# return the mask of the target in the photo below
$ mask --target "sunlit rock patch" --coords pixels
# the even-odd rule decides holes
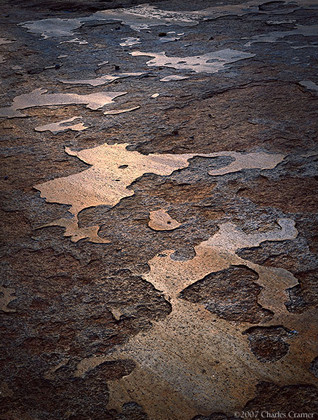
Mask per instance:
[[[21,26],[25,28],[32,33],[41,35],[45,39],[52,37],[61,37],[72,36],[74,30],[79,28],[83,25],[79,19],[71,19],[51,18],[48,19],[39,20],[35,21],[22,23]]]
[[[289,314],[284,305],[286,287],[297,282],[290,272],[282,269],[265,267],[247,262],[235,255],[235,250],[243,246],[247,247],[258,246],[262,241],[272,240],[277,241],[296,238],[297,234],[293,221],[289,219],[278,220],[280,227],[269,232],[245,234],[230,223],[219,226],[220,230],[206,241],[195,247],[196,257],[186,261],[172,260],[173,250],[166,250],[149,261],[150,272],[142,277],[162,292],[172,305],[172,311],[163,321],[155,322],[152,328],[130,339],[129,343],[123,346],[117,346],[110,355],[84,359],[77,367],[76,376],[81,376],[100,365],[101,370],[106,361],[131,358],[137,364],[131,374],[116,381],[109,382],[110,394],[110,407],[120,411],[122,404],[132,400],[143,406],[150,418],[159,419],[164,418],[186,420],[198,413],[207,415],[211,410],[230,412],[253,396],[254,388],[260,376],[276,381],[294,382],[295,378],[314,383],[311,374],[305,371],[299,372],[299,366],[312,359],[315,349],[313,341],[306,343],[308,352],[305,356],[298,351],[306,337],[299,338],[304,331],[304,322],[309,322],[310,328],[314,328],[314,322],[307,312],[304,319],[296,318]],[[271,323],[283,323],[286,328],[296,329],[299,334],[294,337],[290,345],[289,352],[284,354],[284,363],[277,361],[274,368],[271,364],[267,365],[250,354],[248,341],[242,333],[247,329],[248,323],[235,324],[211,315],[202,305],[191,303],[179,298],[179,294],[185,289],[210,274],[222,270],[226,270],[230,266],[245,267],[255,273],[253,280],[263,288],[258,300],[260,305],[274,314]],[[227,366],[231,359],[231,369]],[[236,388],[239,381],[240,389]]]
[[[154,53],[150,52],[132,51],[131,56],[150,56],[154,58],[145,63],[149,66],[158,66],[156,67],[165,66],[180,70],[186,70],[193,71],[197,73],[203,72],[210,73],[216,73],[224,69],[228,65],[238,61],[254,57],[254,54],[247,53],[240,51],[229,49],[226,49],[204,54],[203,55],[187,57],[168,57],[165,52]]]
[[[99,86],[107,84],[119,79],[130,77],[135,77],[140,76],[144,74],[145,73],[125,73],[114,75],[104,75],[97,78],[90,79],[84,80],[61,80],[61,82],[65,84],[80,85],[89,85],[95,87],[95,86]]]
[[[80,116],[76,116],[69,119],[61,121],[54,123],[47,124],[42,126],[35,127],[35,131],[41,132],[50,131],[54,134],[55,134],[69,130],[76,131],[83,131],[87,129],[88,127],[83,123],[79,121],[83,118]]]
[[[126,47],[131,47],[135,45],[140,44],[140,38],[132,37],[126,37],[128,38],[123,38],[121,44],[120,42],[120,46]]]
[[[20,95],[14,98],[12,105],[10,107],[0,108],[0,117],[6,117],[10,118],[19,117],[26,117],[27,115],[20,112],[20,110],[37,107],[44,106],[83,104],[88,108],[92,110],[102,109],[106,104],[111,104],[115,98],[126,94],[126,92],[101,92],[83,95],[72,93],[48,93],[47,89],[40,88],[29,93]]]
[[[69,212],[73,215],[74,220],[62,219],[62,222],[54,221],[54,225],[65,227],[70,226],[67,230],[67,237],[71,233],[74,241],[74,227],[73,221],[77,223],[77,216],[79,212],[86,208],[103,205],[115,206],[122,199],[133,195],[134,191],[127,188],[138,178],[146,173],[153,173],[161,175],[169,175],[176,170],[188,167],[190,159],[196,156],[211,158],[226,156],[233,158],[224,168],[216,169],[209,172],[211,176],[222,175],[251,168],[268,169],[273,168],[283,161],[284,155],[280,154],[256,153],[245,154],[234,152],[221,152],[209,154],[157,154],[143,155],[138,152],[127,151],[127,144],[121,144],[109,145],[105,144],[92,149],[88,149],[77,152],[66,148],[66,153],[77,157],[84,162],[92,166],[88,169],[76,174],[67,177],[59,178],[34,186],[41,192],[41,196],[49,202],[71,205]],[[81,238],[84,232],[78,231],[75,236]],[[93,235],[96,242],[96,228]]]
[[[0,38],[0,45],[3,45],[8,44],[13,42],[14,41],[4,38]]]
[[[80,240],[87,239],[91,242],[96,243],[109,243],[110,241],[106,239],[102,238],[97,234],[100,228],[99,226],[80,227],[77,220],[77,216],[72,218],[62,218],[46,224],[39,227],[41,228],[59,226],[65,228],[64,235],[66,237],[70,237],[72,242],[77,242]]]
[[[105,110],[104,115],[116,115],[133,111],[137,110],[141,107],[140,106],[137,106],[133,107],[124,109],[112,110],[106,111]]]
[[[174,75],[170,75],[168,76],[163,77],[165,78],[160,79],[161,82],[165,82],[176,81],[185,80],[189,78],[188,76]]]
[[[169,25],[191,26],[199,24],[199,18],[195,12],[187,12],[162,10],[158,7],[146,4],[133,7],[127,9],[107,10],[95,13],[94,18],[102,20],[113,20],[120,21],[124,24],[129,26],[134,30],[138,31],[146,29],[149,29],[154,26]]]
[[[173,230],[177,228],[182,225],[178,222],[178,221],[172,218],[167,211],[163,209],[161,209],[150,212],[150,219],[148,225],[151,229],[158,231]]]

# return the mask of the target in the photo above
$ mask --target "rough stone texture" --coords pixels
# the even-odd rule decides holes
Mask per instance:
[[[229,416],[224,413],[213,413],[209,416],[205,417],[201,416],[196,416],[193,420],[227,420],[242,419],[251,416],[254,418],[273,418],[274,415],[279,418],[307,418],[317,419],[317,395],[318,389],[313,386],[302,384],[281,387],[276,384],[263,381],[258,384],[256,388],[256,397],[247,402],[242,410],[238,410],[235,416]]]
[[[261,307],[257,302],[258,296],[262,288],[254,282],[258,277],[257,273],[245,266],[233,266],[228,269],[207,275],[204,279],[186,288],[179,296],[191,302],[204,304],[209,311],[216,314],[220,317],[232,321],[243,321],[253,323],[257,323],[263,321],[269,321],[272,317],[272,312]]]
[[[315,418],[317,410],[317,393],[318,391],[317,387],[303,384],[284,386],[281,387],[275,384],[266,382],[261,382],[256,389],[256,397],[247,403],[243,410],[257,410],[272,413],[279,411],[287,414],[292,411],[295,413],[313,413],[312,418]]]
[[[306,272],[299,272],[295,274],[296,277],[299,281],[299,285],[295,286],[292,288],[288,289],[289,300],[286,304],[287,309],[291,312],[297,313],[302,312],[310,307],[318,307],[318,278],[317,271],[308,271]]]
[[[316,357],[311,363],[310,367],[310,371],[317,377],[318,377],[318,357]]]
[[[285,356],[288,352],[289,344],[285,339],[291,338],[294,334],[289,330],[280,326],[273,326],[269,327],[253,327],[243,332],[248,335],[249,344],[251,349],[254,354],[260,361],[265,362],[273,362],[280,359]]]
[[[132,28],[138,19],[117,9],[146,3],[142,1],[26,0],[1,2],[0,52],[1,108],[9,108],[19,96],[29,101],[31,92],[46,88],[50,106],[24,107],[25,118],[1,118],[0,182],[1,192],[0,226],[2,234],[0,296],[1,334],[0,371],[0,420],[223,420],[244,417],[243,411],[317,412],[317,351],[315,345],[317,318],[317,141],[317,48],[314,33],[318,12],[310,1],[278,2],[228,0],[224,3],[201,0],[191,3],[178,0],[146,1],[159,9],[146,8],[147,14],[138,23],[149,24],[149,29]],[[138,152],[145,156],[190,154],[189,165],[168,174],[153,173],[150,167],[128,183],[126,196],[113,205],[83,206],[77,214],[76,228],[102,238],[102,243],[93,243],[89,234],[75,243],[65,235],[65,224],[53,225],[59,219],[70,220],[70,202],[47,202],[34,187],[87,171],[92,167],[75,156],[101,145],[113,146],[126,143],[128,152]],[[246,52],[247,59],[230,63],[214,74],[146,65],[151,57],[130,54],[135,51],[157,54],[164,51],[167,57],[200,57],[223,50]],[[264,153],[280,157],[272,167],[226,171],[234,162],[233,155],[221,154],[230,151],[242,153]],[[172,231],[150,229],[149,215],[162,208],[181,225]],[[53,34],[63,24],[70,36],[44,37],[28,30],[29,23],[53,18]],[[73,99],[94,98],[98,92],[128,92],[97,110],[89,109]],[[54,133],[60,122],[68,121],[80,115],[79,131],[68,130]],[[209,243],[217,243],[221,236],[223,247],[197,255]],[[57,106],[54,94],[66,94],[71,103]],[[92,85],[69,85],[60,81],[94,80]],[[104,20],[91,15],[105,9],[114,19]],[[130,347],[129,357],[114,357]],[[54,127],[52,131],[37,132],[37,127]],[[198,393],[187,401],[185,390]],[[151,373],[144,367],[152,361],[154,367]],[[121,386],[135,380],[136,385],[130,388]],[[284,227],[277,222],[282,219],[291,221]],[[138,45],[124,42],[138,37]],[[262,238],[257,244],[247,240],[254,237]],[[158,275],[163,268],[171,279]],[[163,355],[156,366],[156,353]],[[167,400],[175,402],[171,412]],[[135,72],[140,76],[121,77]],[[111,83],[94,87],[105,80]],[[160,411],[154,405],[161,400]]]
[[[275,180],[270,180],[262,176],[247,188],[240,188],[237,193],[241,196],[247,197],[251,200],[262,206],[268,206],[278,208],[288,213],[317,213],[318,207],[318,181],[315,177],[295,178],[291,178],[287,177],[283,179]],[[258,194],[254,194],[256,190]]]
[[[211,415],[207,416],[197,416],[192,419],[193,420],[235,420],[239,418],[240,417],[233,416],[235,417],[231,416],[230,417],[223,413],[212,413]]]
[[[158,0],[92,0],[88,1],[84,0],[73,0],[69,1],[61,0],[30,0],[24,6],[33,9],[39,8],[40,10],[47,9],[51,11],[74,12],[80,12],[82,13],[93,12],[101,10],[116,8],[128,6],[145,3],[149,3],[158,2]],[[13,4],[19,4],[19,1],[13,0]]]

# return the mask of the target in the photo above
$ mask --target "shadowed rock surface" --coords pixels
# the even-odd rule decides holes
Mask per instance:
[[[190,286],[181,293],[179,296],[193,303],[199,302],[205,305],[209,311],[216,314],[222,318],[232,321],[243,321],[253,323],[257,323],[264,320],[269,321],[272,317],[272,312],[261,307],[257,302],[258,296],[262,288],[254,282],[258,277],[257,273],[246,267],[238,267],[232,266],[229,269],[210,274],[200,281]]]
[[[274,326],[270,327],[252,327],[243,333],[248,335],[249,344],[251,349],[254,354],[260,361],[265,362],[271,361],[272,362],[278,360],[284,356],[288,353],[289,345],[286,341],[288,338],[292,338],[293,334],[297,333],[280,326]]]
[[[1,132],[0,199],[1,254],[0,301],[0,420],[230,420],[246,418],[246,412],[289,413],[317,414],[317,266],[317,174],[317,82],[317,3],[313,0],[278,1],[200,0],[195,2],[124,0],[16,1],[2,0],[0,23],[0,128]]]

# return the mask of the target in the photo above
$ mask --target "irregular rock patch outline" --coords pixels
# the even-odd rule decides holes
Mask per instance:
[[[149,66],[156,66],[158,67],[162,66],[169,67],[180,70],[188,70],[196,72],[215,73],[225,68],[226,65],[242,60],[254,57],[256,54],[252,54],[230,49],[226,49],[208,53],[202,55],[186,57],[167,57],[165,52],[154,53],[150,52],[132,51],[131,56],[150,56],[154,58],[145,63]]]
[[[97,66],[100,67],[105,66],[103,65],[109,64],[109,61],[105,61],[98,63]]]
[[[90,242],[97,243],[110,243],[110,241],[106,239],[102,238],[97,234],[100,228],[99,226],[81,227],[78,224],[77,216],[72,218],[64,218],[58,219],[50,223],[44,224],[39,228],[52,227],[57,226],[65,228],[64,235],[66,237],[70,237],[72,242],[77,242],[84,239],[89,239]]]
[[[311,361],[315,355],[315,344],[312,339],[307,342],[309,329],[317,330],[312,314],[306,313],[299,317],[295,317],[287,312],[284,303],[286,296],[285,289],[298,281],[291,273],[283,269],[260,266],[242,259],[235,254],[236,250],[242,247],[254,247],[265,241],[293,240],[298,235],[292,219],[278,219],[279,228],[267,232],[246,234],[231,223],[222,224],[216,234],[194,248],[196,254],[193,259],[181,262],[172,259],[173,250],[164,251],[149,261],[150,271],[142,277],[161,292],[171,304],[173,310],[163,321],[155,321],[152,328],[133,337],[127,344],[117,347],[108,355],[83,359],[78,365],[74,376],[81,377],[94,368],[102,369],[102,363],[116,360],[131,359],[137,364],[132,373],[118,380],[108,382],[110,393],[109,408],[120,411],[122,405],[130,401],[135,401],[140,404],[152,419],[190,420],[198,413],[206,415],[213,411],[231,412],[253,397],[256,385],[260,377],[276,382],[293,383],[295,380],[313,384],[315,380],[308,371],[299,372],[299,366]],[[284,357],[273,364],[265,364],[250,353],[247,339],[242,333],[251,325],[247,323],[232,323],[211,314],[201,305],[188,302],[178,298],[180,292],[206,275],[226,268],[232,265],[245,266],[256,272],[259,277],[257,281],[263,288],[259,301],[261,305],[272,310],[274,314],[271,325],[283,325],[300,333],[292,339],[289,351]],[[306,356],[300,350],[306,341]]]
[[[72,36],[74,30],[80,28],[82,25],[82,21],[79,19],[70,19],[52,18],[34,21],[30,21],[19,24],[24,28],[26,28],[29,32],[40,35],[45,39],[52,37],[61,37]]]
[[[46,89],[38,88],[29,93],[20,95],[14,98],[12,105],[9,107],[0,108],[0,117],[6,117],[10,118],[19,117],[24,117],[28,116],[18,111],[19,110],[42,106],[67,105],[85,104],[88,109],[95,110],[103,108],[106,104],[111,104],[115,98],[126,94],[126,92],[101,92],[83,95],[72,93],[47,93]]]
[[[190,159],[196,156],[215,158],[221,156],[229,156],[236,159],[225,167],[210,171],[209,175],[216,176],[251,168],[272,169],[285,158],[283,154],[270,154],[262,152],[246,154],[235,152],[220,152],[208,154],[157,154],[143,155],[137,151],[132,152],[125,149],[129,144],[117,144],[111,145],[105,144],[97,147],[76,152],[66,148],[65,150],[69,155],[77,157],[84,162],[92,166],[82,172],[65,177],[55,179],[35,186],[41,193],[41,197],[45,198],[47,202],[71,205],[70,211],[74,219],[63,219],[50,223],[64,227],[68,227],[67,236],[71,233],[72,240],[82,239],[83,231],[81,227],[74,228],[78,213],[85,208],[101,205],[115,206],[124,198],[135,194],[132,190],[127,189],[137,178],[147,173],[154,173],[160,175],[169,175],[174,171],[188,167]],[[94,236],[86,236],[90,240],[96,242],[95,229]],[[85,230],[85,234],[90,233]]]
[[[140,44],[140,38],[132,37],[126,37],[128,38],[123,38],[121,44],[120,42],[120,46],[127,47],[131,47],[135,45]]]
[[[85,130],[89,127],[87,126],[81,122],[74,123],[74,121],[77,121],[83,118],[80,116],[76,116],[69,119],[41,126],[35,127],[35,131],[40,132],[50,131],[54,134],[55,134],[69,130],[76,131],[83,131]]]
[[[164,43],[173,42],[177,41],[181,39],[181,35],[184,35],[184,33],[183,33],[178,36],[177,36],[175,31],[170,31],[168,32],[167,32],[166,36],[162,37],[159,38],[159,42]]]
[[[165,77],[159,80],[162,82],[166,82],[173,81],[185,80],[189,78],[188,76],[172,75],[170,75]]]
[[[174,219],[168,214],[166,210],[162,209],[158,209],[160,210],[151,211],[149,216],[150,220],[149,219],[148,226],[152,229],[157,231],[161,231],[174,230],[181,226],[181,225],[178,221]]]
[[[124,73],[116,75],[104,75],[97,78],[82,80],[61,80],[59,81],[65,84],[82,85],[89,85],[94,87],[99,86],[110,83],[116,80],[123,78],[131,77],[135,77],[143,75],[145,73],[138,72],[140,73]]]
[[[106,111],[105,110],[104,115],[118,115],[123,113],[132,112],[132,111],[140,109],[140,106],[136,106],[134,107],[133,107],[125,109],[112,110]]]

